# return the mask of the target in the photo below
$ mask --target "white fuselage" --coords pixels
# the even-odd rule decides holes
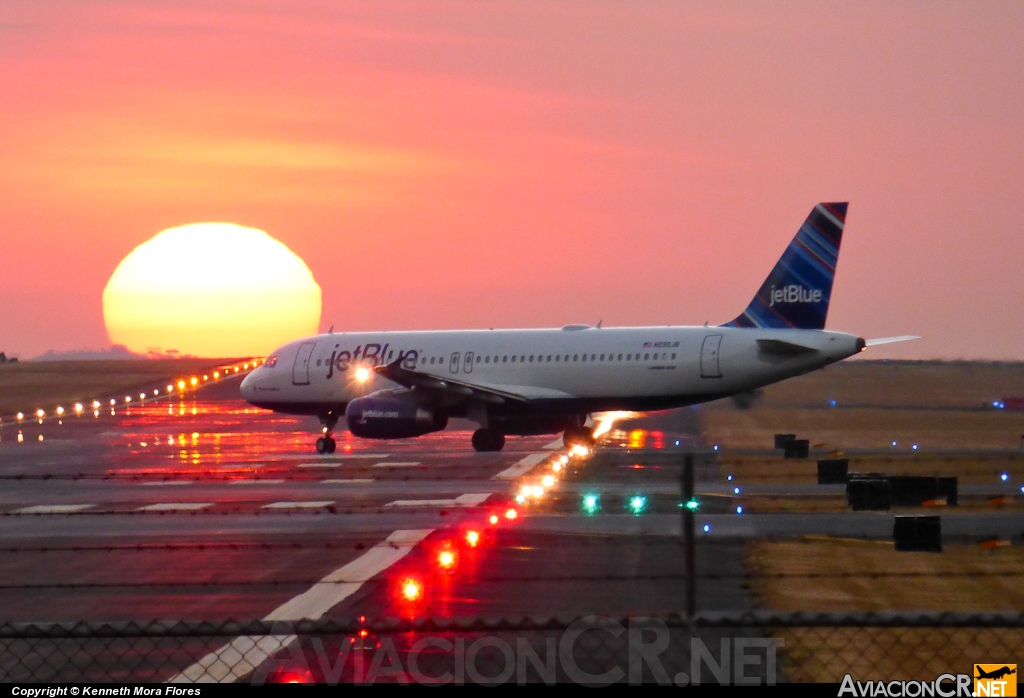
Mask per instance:
[[[281,411],[312,414],[341,409],[354,398],[401,387],[367,368],[402,360],[402,367],[439,379],[522,395],[527,403],[545,411],[649,410],[692,404],[748,391],[837,362],[861,351],[864,342],[853,335],[821,330],[697,327],[570,328],[556,329],[428,331],[325,334],[298,340],[278,349],[270,361],[245,379],[241,392],[251,403]],[[456,412],[475,413],[472,396]],[[506,408],[484,405],[490,411]]]

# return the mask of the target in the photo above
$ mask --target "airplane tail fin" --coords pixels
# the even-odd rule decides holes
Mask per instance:
[[[815,206],[778,262],[744,312],[723,327],[734,327],[824,329],[848,204],[844,202],[823,203]]]

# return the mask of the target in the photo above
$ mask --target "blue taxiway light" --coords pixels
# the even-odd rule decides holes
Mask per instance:
[[[711,526],[709,524],[705,524],[703,527],[703,531],[706,533],[710,531],[711,530]]]

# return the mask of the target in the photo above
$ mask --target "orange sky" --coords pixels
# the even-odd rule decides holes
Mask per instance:
[[[813,204],[824,199],[852,201],[828,327],[871,337],[916,333],[926,338],[873,356],[1024,359],[1024,248],[1020,228],[1024,204],[1024,4],[1007,3],[894,3],[464,2],[61,2],[6,0],[0,13],[0,350],[21,355],[107,345],[100,293],[119,260],[163,228],[201,221],[229,221],[266,230],[306,260],[323,292],[323,325],[352,330],[552,325],[603,320],[606,325],[725,322],[743,309]]]

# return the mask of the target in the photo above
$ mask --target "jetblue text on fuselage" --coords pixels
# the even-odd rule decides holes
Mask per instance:
[[[773,306],[777,303],[816,303],[822,301],[822,291],[817,289],[810,290],[805,288],[802,285],[793,284],[779,288],[773,287],[770,294],[770,301],[769,305]]]
[[[335,370],[342,372],[346,371],[351,365],[355,364],[372,367],[384,364],[387,360],[390,344],[369,343],[364,346],[360,345],[353,350],[346,349],[339,351],[336,345],[328,362],[328,372],[326,377],[330,379],[334,374]],[[396,359],[400,361],[403,368],[414,369],[418,359],[418,350],[399,350]]]

